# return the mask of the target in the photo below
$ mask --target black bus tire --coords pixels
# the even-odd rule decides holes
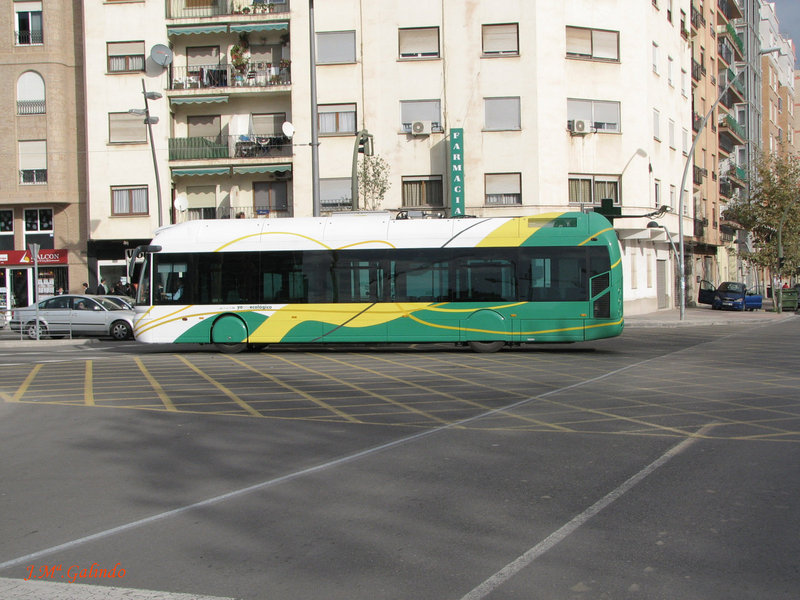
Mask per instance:
[[[485,342],[481,342],[473,341],[468,343],[471,350],[477,353],[492,353],[498,351],[505,346],[505,342],[501,341]]]

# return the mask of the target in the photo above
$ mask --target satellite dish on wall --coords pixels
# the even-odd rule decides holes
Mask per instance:
[[[163,67],[169,66],[173,59],[173,53],[166,45],[160,44],[156,44],[151,48],[150,57],[155,63]]]
[[[174,202],[174,206],[177,211],[182,212],[186,211],[188,208],[188,199],[186,193],[180,193],[176,195]]]
[[[292,138],[295,132],[295,128],[291,122],[285,121],[282,125],[282,131],[287,138]]]

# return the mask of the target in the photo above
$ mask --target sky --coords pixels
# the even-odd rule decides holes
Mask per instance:
[[[792,39],[797,53],[800,55],[800,0],[768,0],[775,4],[776,12],[780,25],[780,32],[786,37]]]

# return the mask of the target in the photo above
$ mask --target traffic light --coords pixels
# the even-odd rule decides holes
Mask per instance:
[[[364,131],[358,132],[358,152],[362,153],[366,156],[373,156],[374,152],[373,145],[373,136],[369,134]]]

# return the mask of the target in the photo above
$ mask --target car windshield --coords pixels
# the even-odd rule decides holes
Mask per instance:
[[[744,283],[728,282],[724,282],[719,286],[718,291],[723,292],[740,293],[744,293],[746,289]]]

